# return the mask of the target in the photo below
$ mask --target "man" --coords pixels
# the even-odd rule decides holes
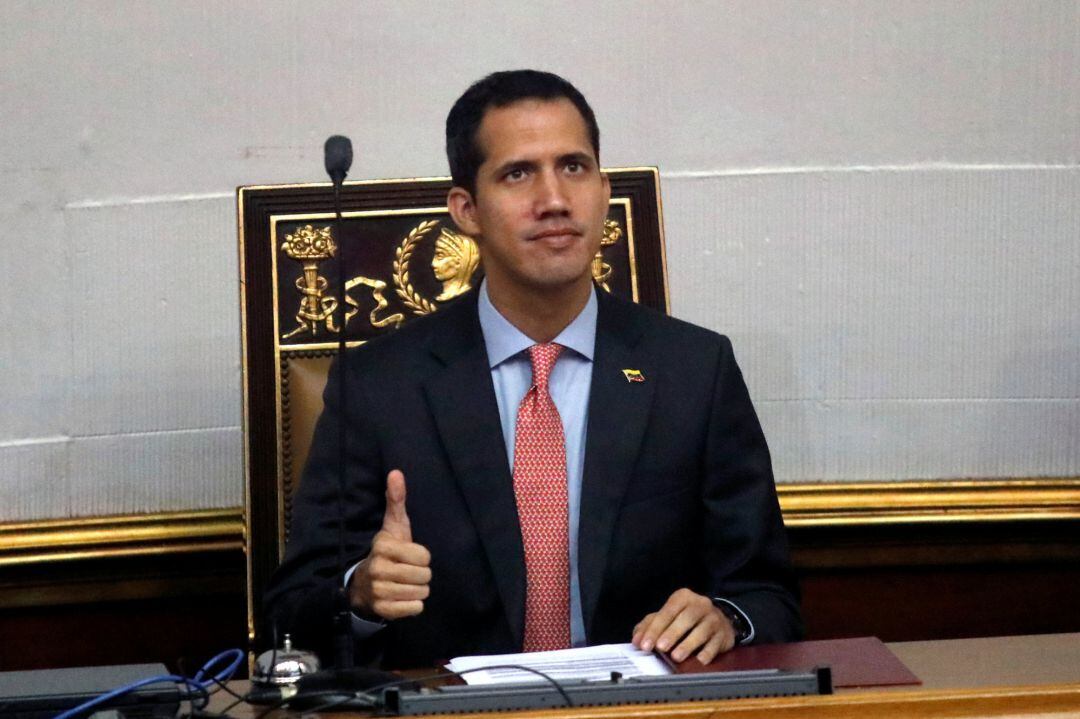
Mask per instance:
[[[447,203],[455,223],[480,245],[485,278],[480,288],[353,353],[345,364],[350,398],[345,408],[336,403],[340,366],[332,369],[309,463],[295,500],[292,538],[267,598],[268,613],[296,642],[327,651],[336,592],[346,583],[359,644],[368,658],[392,667],[428,666],[455,655],[557,648],[574,645],[632,641],[642,649],[668,651],[677,662],[694,655],[706,663],[738,642],[792,641],[802,634],[798,605],[765,441],[727,338],[615,298],[592,285],[590,263],[600,244],[611,188],[599,165],[599,133],[592,110],[574,86],[547,72],[517,71],[491,74],[460,97],[447,118],[447,150],[454,181]],[[345,421],[347,434],[346,515],[349,572],[339,575],[336,560],[338,427]]]

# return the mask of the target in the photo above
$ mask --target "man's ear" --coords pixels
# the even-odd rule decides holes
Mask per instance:
[[[604,207],[606,208],[610,205],[611,191],[610,179],[607,173],[602,170],[600,173],[604,190]]]
[[[475,237],[480,235],[480,226],[476,219],[476,206],[472,194],[462,187],[455,186],[448,192],[447,204],[450,214],[455,223],[464,233]]]

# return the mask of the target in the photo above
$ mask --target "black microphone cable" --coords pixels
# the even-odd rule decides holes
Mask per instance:
[[[266,706],[254,719],[264,719],[276,710],[288,707],[310,713],[340,709],[344,710],[385,709],[384,696],[385,690],[400,686],[417,685],[429,681],[451,677],[463,678],[465,674],[494,669],[515,669],[531,673],[540,677],[558,692],[567,708],[575,706],[572,699],[559,681],[546,673],[526,666],[510,664],[501,665],[497,664],[469,669],[459,672],[449,670],[413,678],[403,678],[362,688],[351,689],[345,688],[307,690],[282,697]],[[363,683],[365,678],[359,678],[358,685]],[[376,670],[372,670],[370,674],[374,675]]]
[[[324,144],[324,165],[333,185],[335,215],[334,222],[334,234],[337,238],[338,279],[337,286],[338,304],[336,308],[338,339],[337,357],[339,373],[338,394],[339,418],[338,496],[337,539],[337,558],[338,576],[343,576],[345,571],[345,515],[346,473],[346,383],[348,374],[346,370],[346,285],[345,246],[342,228],[341,187],[353,160],[352,144],[348,137],[333,134]],[[346,589],[343,583],[338,589],[337,610],[335,617],[335,662],[338,668],[350,668],[354,665],[353,646],[351,631],[351,610]]]

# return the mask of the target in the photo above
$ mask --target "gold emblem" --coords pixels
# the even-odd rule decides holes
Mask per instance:
[[[359,312],[359,306],[349,293],[352,288],[359,285],[363,285],[371,288],[372,299],[376,302],[376,306],[369,314],[369,321],[373,327],[380,328],[393,324],[395,329],[404,321],[405,317],[403,313],[393,313],[381,319],[377,317],[378,313],[387,307],[388,303],[383,294],[387,285],[384,281],[361,276],[357,276],[347,281],[345,287],[346,302],[354,309],[347,310],[345,321],[347,325],[352,316]]]
[[[645,381],[645,377],[641,371],[636,369],[622,369],[622,372],[628,382],[635,383],[640,383]]]
[[[423,221],[412,229],[396,250],[393,265],[393,279],[397,293],[406,307],[418,315],[430,314],[437,309],[432,303],[417,292],[411,283],[409,266],[416,247],[424,237],[440,224],[438,220]]]
[[[442,283],[442,292],[436,297],[436,301],[445,302],[471,289],[471,278],[480,263],[480,251],[474,239],[470,236],[443,227],[435,244],[435,253],[431,265],[436,279]]]
[[[608,282],[614,270],[610,265],[604,262],[602,254],[603,248],[616,244],[622,236],[622,230],[617,221],[605,219],[603,235],[601,242],[601,250],[597,252],[592,261],[591,270],[594,281],[606,291],[611,291]]]
[[[297,327],[283,335],[281,339],[289,339],[300,333],[309,332],[314,336],[318,334],[320,325],[324,324],[329,333],[339,333],[334,314],[338,307],[338,299],[327,292],[328,281],[318,273],[318,263],[335,256],[337,249],[329,226],[318,229],[309,224],[292,234],[288,234],[281,248],[289,258],[302,262],[303,273],[295,283],[302,296],[296,316]],[[403,314],[395,313],[381,319],[376,315],[389,305],[383,294],[387,284],[380,280],[358,276],[346,281],[345,288],[346,309],[344,322],[347,326],[351,318],[359,312],[359,304],[349,294],[349,290],[357,286],[368,286],[371,290],[376,306],[369,316],[372,325],[380,328],[392,324],[396,327],[405,319]]]
[[[328,332],[337,332],[333,315],[338,303],[334,297],[324,294],[329,282],[317,272],[319,262],[333,257],[337,249],[328,226],[316,230],[312,225],[306,225],[293,234],[288,234],[280,249],[289,257],[301,262],[303,274],[297,278],[295,283],[302,296],[298,310],[295,316],[298,326],[282,337],[287,339],[301,332],[310,331],[312,335],[317,334],[320,323],[325,323]]]
[[[442,286],[442,290],[434,302],[445,302],[471,289],[471,280],[480,263],[480,249],[471,236],[443,227],[436,241],[431,267],[434,277]],[[410,274],[410,265],[416,246],[433,230],[438,226],[439,221],[425,221],[414,227],[396,250],[393,277],[396,291],[403,303],[417,315],[429,314],[437,310],[436,304],[420,295],[411,283]]]

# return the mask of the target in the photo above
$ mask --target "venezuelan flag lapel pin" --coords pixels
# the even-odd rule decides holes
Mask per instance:
[[[627,381],[632,383],[636,382],[640,383],[645,382],[645,378],[642,372],[637,369],[621,369]]]

